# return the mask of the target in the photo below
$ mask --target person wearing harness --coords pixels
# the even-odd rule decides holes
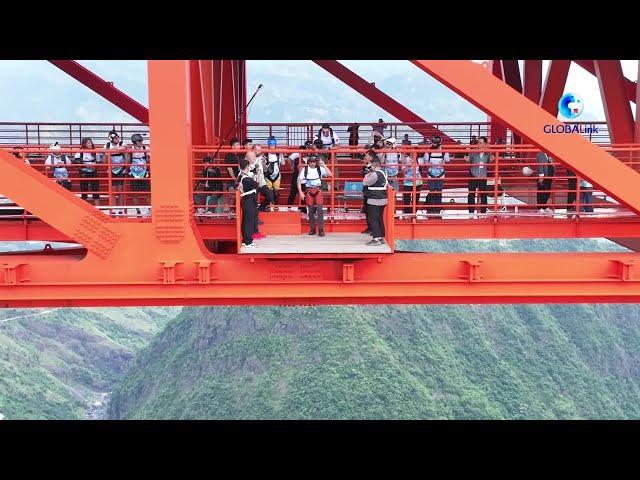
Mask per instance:
[[[267,211],[268,207],[273,204],[273,195],[271,189],[268,188],[265,173],[265,167],[266,161],[265,156],[262,152],[262,147],[258,144],[254,144],[251,151],[255,154],[256,160],[252,171],[256,177],[256,181],[260,184],[258,191],[262,195],[263,199],[259,204],[259,212]],[[260,221],[261,225],[264,222]]]
[[[130,154],[130,161],[129,176],[132,177],[131,183],[133,192],[144,192],[146,193],[135,194],[131,197],[134,205],[149,205],[150,201],[146,192],[150,191],[149,174],[147,165],[149,158],[147,151],[147,147],[143,144],[143,137],[139,134],[133,134],[131,137],[132,145],[132,150],[138,150]]]
[[[255,180],[258,185],[254,198],[256,205],[256,212],[254,220],[254,227],[253,238],[258,239],[265,238],[265,236],[259,232],[259,225],[264,223],[259,218],[258,193],[262,191],[262,189],[266,189],[266,186],[262,167],[262,163],[258,159],[256,153],[256,149],[252,149],[247,152],[245,158],[249,163],[249,168],[248,172],[252,179]],[[239,174],[237,181],[239,184],[240,180],[240,176]],[[267,189],[267,194],[271,194]]]
[[[386,172],[381,167],[380,159],[376,158],[371,161],[372,171],[365,176],[363,180],[363,185],[367,187],[367,207],[369,211],[368,217],[371,225],[372,235],[373,239],[366,244],[372,246],[381,245],[385,243],[384,210],[387,203],[387,196],[388,180]]]
[[[316,235],[316,217],[317,215],[318,235],[325,236],[324,229],[323,197],[322,184],[322,177],[332,177],[332,172],[327,168],[322,160],[318,161],[317,156],[310,156],[306,165],[302,170],[298,178],[298,188],[300,197],[305,199],[305,202],[308,208],[309,216],[310,230],[309,235]],[[302,181],[306,181],[306,191],[303,193],[301,186]]]
[[[363,155],[363,164],[361,172],[363,178],[372,171],[371,162],[378,157],[375,151],[370,149]],[[371,224],[369,218],[369,210],[367,207],[367,192],[368,188],[365,184],[363,187],[363,206],[361,211],[365,214],[366,229],[361,232],[363,234],[372,234]]]
[[[424,162],[424,157],[416,157],[415,161],[416,165],[414,167],[414,161],[411,155],[406,155],[403,169],[402,169],[404,178],[403,187],[404,192],[403,197],[403,203],[405,206],[403,210],[404,214],[413,214],[413,205],[415,202],[417,212],[420,197],[420,193],[423,183],[422,179],[421,166]],[[413,193],[414,187],[415,182],[415,197]]]
[[[100,194],[98,193],[100,189],[100,184],[97,178],[97,171],[96,166],[101,160],[97,153],[85,152],[79,152],[74,155],[73,163],[82,165],[79,171],[80,176],[83,180],[80,181],[81,198],[86,201],[88,200],[88,193],[90,189],[93,193],[92,196],[94,205],[99,207]],[[91,138],[83,138],[80,146],[84,150],[90,150],[95,148]]]
[[[325,123],[322,126],[314,140],[319,140],[323,146],[320,148],[327,150],[333,147],[339,146],[340,140],[337,134],[333,130],[330,125]]]
[[[125,156],[123,153],[114,153],[106,157],[111,171],[112,190],[114,191],[114,206],[122,206],[124,203],[124,199],[122,193],[124,189],[124,179],[126,175]],[[124,146],[122,141],[116,131],[112,130],[108,135],[108,140],[103,149],[123,150]],[[123,214],[123,210],[113,210],[114,215]]]
[[[50,153],[45,161],[46,171],[49,172],[53,166],[53,177],[58,184],[71,192],[72,186],[71,182],[69,179],[69,174],[67,168],[63,165],[68,165],[72,163],[68,156],[60,153],[59,151],[61,147],[58,142],[56,142],[49,147],[55,152]]]
[[[241,195],[240,204],[242,215],[241,229],[242,235],[242,246],[247,247],[256,247],[253,243],[253,237],[255,230],[257,215],[257,192],[258,184],[251,176],[249,172],[250,168],[250,162],[246,159],[241,159],[239,163],[240,172],[239,174],[238,189]]]
[[[400,162],[400,154],[396,152],[389,152],[380,157],[384,164],[384,169],[387,174],[389,182],[396,192],[399,188],[398,177]],[[395,149],[397,145],[397,140],[393,136],[384,141],[384,147],[387,149]]]
[[[281,178],[280,166],[284,164],[283,154],[271,153],[267,152],[265,156],[264,172],[266,181],[267,188],[271,191],[274,205],[277,205],[279,200],[279,194]],[[268,148],[276,148],[277,144],[276,138],[274,136],[270,136],[267,141]]]
[[[450,158],[449,153],[444,153],[440,151],[441,147],[441,137],[437,135],[432,138],[431,147],[432,151],[427,153],[425,156],[428,177],[427,184],[429,192],[427,195],[426,203],[432,207],[427,207],[427,212],[431,214],[440,214],[442,207],[442,192],[444,184],[445,169],[444,165],[450,162]]]
[[[292,171],[290,191],[287,203],[289,205],[293,205],[298,195],[298,178],[300,171],[305,164],[306,166],[307,156],[301,156],[301,153],[295,152],[290,154],[288,158],[291,163]],[[299,146],[299,150],[306,150],[311,149],[313,144],[311,140],[307,140],[304,145]],[[306,182],[301,185],[303,193],[306,188]]]

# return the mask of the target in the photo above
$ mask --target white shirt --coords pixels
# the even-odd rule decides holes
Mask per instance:
[[[274,168],[272,178],[276,178],[280,172],[280,165],[284,165],[284,159],[282,154],[268,153],[266,156],[266,161],[264,164],[264,169],[267,169],[269,163],[274,163]]]
[[[249,171],[254,180],[258,183],[260,188],[266,184],[262,162],[260,159],[257,159],[255,163],[250,165]],[[254,169],[255,166],[255,171]]]
[[[307,166],[301,170],[298,180],[301,184],[306,182],[307,188],[320,187],[321,185],[321,177],[325,177],[330,176],[330,174],[326,167],[319,167],[320,169],[321,176],[318,175],[318,168],[312,168],[311,166]],[[305,170],[307,170],[307,174],[305,176]]]
[[[67,155],[55,156],[53,154],[49,154],[49,155],[45,161],[45,165],[54,165],[53,173],[55,178],[66,179],[69,177],[67,168],[62,165],[71,164],[69,157]]]
[[[322,133],[318,136],[320,137],[315,137],[315,139],[320,139],[325,147],[327,147],[327,148],[332,146],[332,141],[331,132],[330,134],[325,136],[324,133],[320,132]],[[340,142],[339,138],[335,132],[334,130],[333,135],[333,139],[335,143],[334,143],[336,146],[340,144]]]

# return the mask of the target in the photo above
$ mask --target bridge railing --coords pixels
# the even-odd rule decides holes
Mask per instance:
[[[428,154],[436,151],[426,146],[405,146],[397,148],[377,150],[394,192],[397,205],[394,215],[399,220],[424,221],[434,218],[465,219],[492,216],[509,218],[545,215],[563,215],[567,218],[595,216],[635,216],[635,214],[599,190],[597,185],[592,185],[553,160],[547,166],[545,178],[539,181],[536,157],[537,149],[531,146],[488,146],[486,150],[492,156],[479,177],[471,174],[468,156],[477,150],[474,146],[464,145],[460,146],[450,145],[437,151],[448,155],[450,161],[444,164],[444,176],[428,162]],[[305,209],[298,195],[290,154],[297,153],[303,159],[312,153],[324,155],[326,164],[333,174],[324,180],[327,187],[324,204],[327,211],[327,222],[339,222],[363,219],[362,173],[364,149],[360,147],[342,147],[329,150],[308,150],[292,147],[281,147],[273,149],[262,149],[263,153],[282,154],[286,164],[280,166],[281,172],[278,209]],[[203,157],[213,154],[211,146],[194,147],[194,203],[199,221],[217,221],[235,218],[234,187],[238,164],[225,162],[226,154],[233,153],[242,158],[246,151],[223,147],[212,164],[204,164]],[[635,170],[640,169],[640,145],[602,145],[604,149]],[[217,168],[220,176],[213,178],[204,176],[204,168]],[[548,167],[556,170],[551,175]]]
[[[91,203],[106,214],[121,218],[136,218],[148,221],[151,217],[151,185],[152,165],[150,148],[143,150],[147,155],[144,165],[132,159],[131,154],[144,152],[140,149],[127,148],[117,149],[82,149],[75,146],[62,144],[58,151],[43,145],[2,146],[4,150],[14,155],[17,161],[26,163],[35,170],[48,177],[81,198]],[[0,218],[34,218],[29,214],[0,193]],[[86,165],[81,161],[84,153],[95,155],[95,163]],[[79,159],[75,158],[76,154],[80,154]]]
[[[135,132],[148,139],[149,131],[148,125],[137,123],[112,123],[26,122],[0,122],[0,144],[41,145],[55,142],[80,145],[82,139],[88,137],[93,139],[95,144],[106,143],[109,131],[115,130],[126,142]],[[436,130],[463,144],[468,144],[472,136],[490,136],[491,124],[487,122],[439,122],[433,123],[415,122],[411,123],[393,122],[385,122],[384,137],[395,137],[400,144],[406,134],[411,144],[419,144],[425,140],[424,135],[429,139]],[[318,122],[296,123],[254,123],[247,123],[247,137],[264,144],[269,136],[275,136],[279,145],[301,145],[316,135],[322,124]],[[378,124],[374,122],[328,122],[336,134],[340,137],[342,145],[357,144],[363,146],[371,142],[373,130]],[[579,126],[581,134],[594,143],[603,144],[610,142],[609,132],[606,122],[565,122],[566,125]],[[501,127],[501,131],[505,131],[503,140],[507,144],[513,143],[513,133],[509,128]]]

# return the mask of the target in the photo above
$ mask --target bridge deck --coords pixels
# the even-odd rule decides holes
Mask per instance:
[[[356,233],[327,233],[325,237],[313,236],[306,233],[302,235],[270,235],[263,239],[254,241],[255,247],[241,247],[241,254],[314,254],[335,253],[342,254],[393,253],[388,245],[371,246],[365,245],[371,239],[371,235]]]

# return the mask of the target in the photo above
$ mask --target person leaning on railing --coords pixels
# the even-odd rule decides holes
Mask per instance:
[[[553,209],[549,207],[545,209],[542,207],[546,206],[551,196],[552,181],[555,174],[555,167],[552,158],[543,152],[538,152],[536,155],[537,171],[538,175],[537,188],[537,205],[541,214],[553,214]]]
[[[59,153],[61,147],[57,141],[49,147],[52,151],[45,160],[45,167],[47,174],[52,168],[53,172],[53,177],[57,183],[71,192],[72,184],[69,178],[69,174],[65,165],[70,165],[72,162],[67,155]]]
[[[468,207],[469,213],[475,215],[476,209],[476,189],[480,197],[481,209],[481,213],[486,213],[487,197],[487,165],[494,161],[494,156],[486,151],[487,138],[483,136],[477,140],[477,150],[464,158],[470,165],[468,185]]]
[[[405,206],[402,213],[411,214],[413,211],[412,207],[414,203],[417,205],[423,183],[420,169],[420,165],[424,163],[424,157],[416,158],[416,164],[414,169],[413,158],[409,155],[405,155],[405,163],[402,169],[404,178],[403,185],[404,194],[403,195],[403,203]],[[415,182],[415,197],[413,193],[414,186]]]
[[[73,163],[82,165],[79,170],[79,174],[82,180],[80,182],[81,198],[86,201],[88,200],[88,193],[90,189],[93,193],[92,196],[94,205],[99,207],[100,201],[100,183],[97,178],[97,171],[96,166],[101,160],[100,155],[92,152],[79,152],[74,155]],[[82,139],[81,146],[82,150],[90,150],[95,148],[92,138],[86,138]]]

